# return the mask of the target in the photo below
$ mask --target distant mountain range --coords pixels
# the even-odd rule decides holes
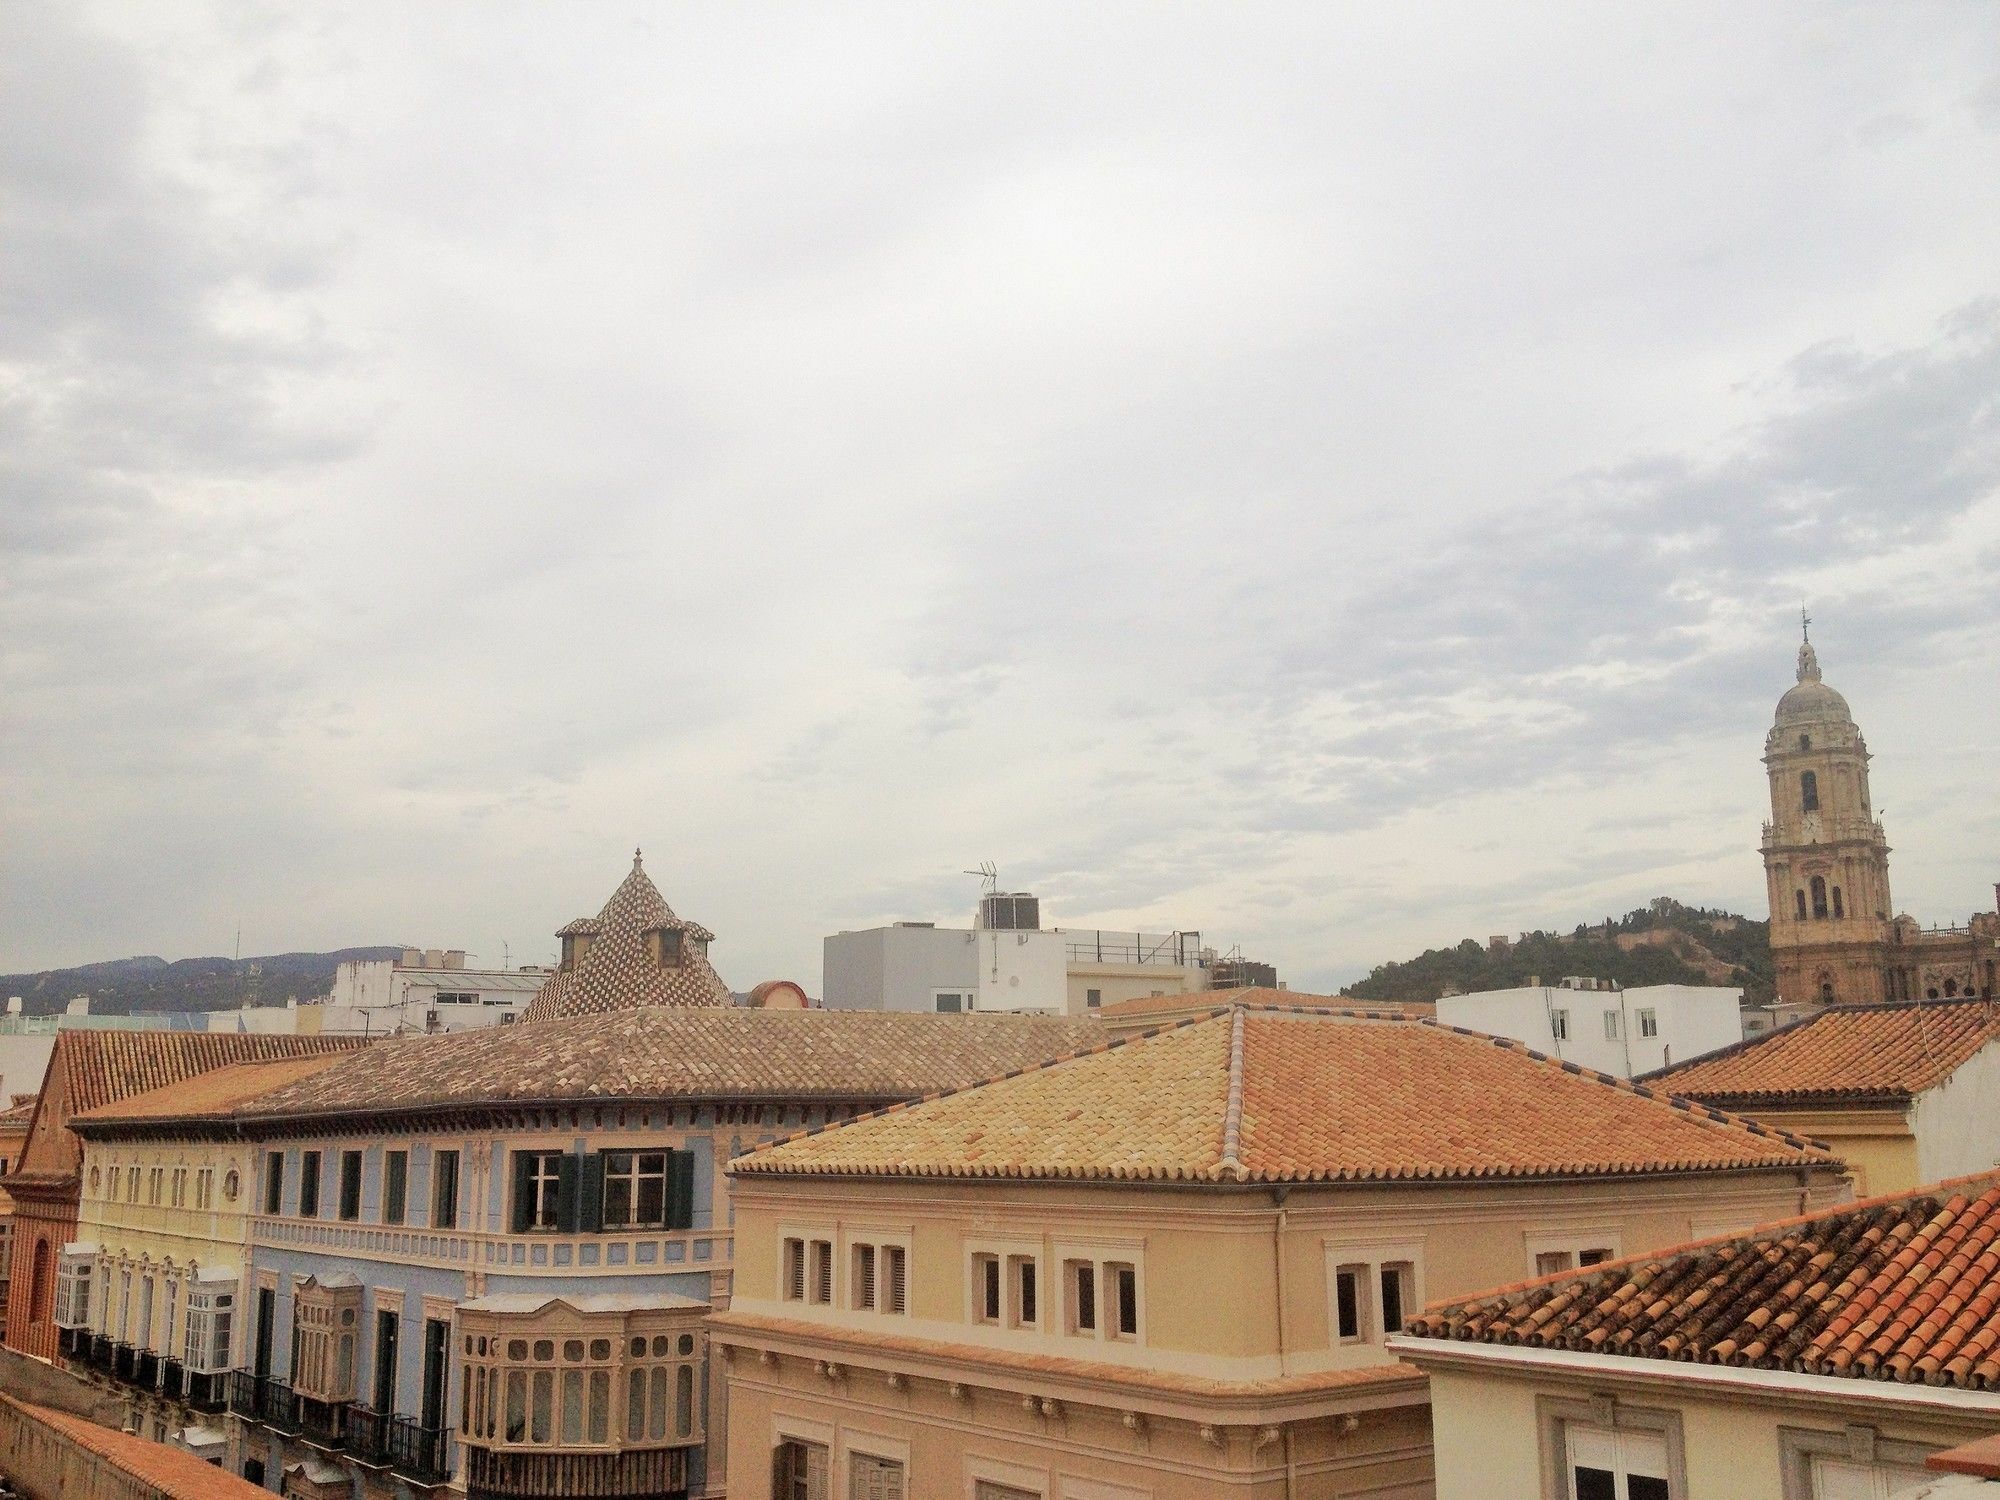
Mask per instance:
[[[1469,938],[1450,948],[1429,950],[1407,961],[1380,965],[1344,992],[1356,998],[1388,1001],[1433,1000],[1448,992],[1466,993],[1526,985],[1533,977],[1546,984],[1570,975],[1612,980],[1625,987],[1666,983],[1741,986],[1746,1002],[1768,1001],[1774,993],[1768,922],[1724,911],[1690,907],[1661,896],[1644,908],[1564,933],[1538,931],[1516,936],[1500,946]]]
[[[194,958],[170,962],[156,956],[135,957],[36,973],[0,975],[0,998],[20,996],[28,1015],[60,1013],[74,996],[89,994],[93,1013],[110,1014],[228,1009],[252,1003],[281,1005],[291,999],[310,1001],[328,993],[338,964],[344,960],[398,958],[404,950],[399,946],[365,946],[320,953],[295,952],[234,960],[220,957]]]

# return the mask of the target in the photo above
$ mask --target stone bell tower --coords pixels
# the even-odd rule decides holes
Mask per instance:
[[[1763,757],[1769,780],[1772,820],[1764,825],[1762,846],[1770,907],[1770,935],[1779,1001],[1855,1004],[1892,1000],[1889,957],[1892,912],[1886,836],[1871,807],[1868,749],[1842,695],[1824,683],[1806,619],[1806,635],[1798,655],[1797,684],[1781,697]]]

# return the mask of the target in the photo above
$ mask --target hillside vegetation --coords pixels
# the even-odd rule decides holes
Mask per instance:
[[[75,995],[90,995],[93,1012],[111,1014],[229,1009],[252,1003],[281,1005],[292,998],[305,1002],[326,995],[341,960],[399,958],[401,947],[369,946],[318,953],[288,953],[235,960],[218,957],[194,958],[170,962],[156,956],[136,957],[35,973],[0,975],[0,997],[22,997],[27,1015],[59,1013]]]
[[[1536,977],[1545,984],[1573,975],[1611,980],[1625,987],[1666,983],[1741,986],[1748,1002],[1768,1000],[1773,991],[1767,922],[1719,910],[1690,907],[1661,896],[1642,909],[1563,933],[1535,931],[1495,948],[1469,937],[1453,947],[1429,950],[1407,961],[1382,964],[1344,991],[1355,998],[1390,1001],[1433,1000],[1448,992],[1470,992],[1523,986]]]

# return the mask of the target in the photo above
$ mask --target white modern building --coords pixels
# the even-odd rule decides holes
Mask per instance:
[[[331,990],[300,1028],[324,1033],[370,1035],[464,1030],[513,1022],[532,1000],[548,976],[545,968],[478,970],[466,968],[464,951],[406,949],[398,959],[349,960],[339,963]]]
[[[1568,977],[1559,983],[1442,997],[1436,1002],[1438,1022],[1518,1040],[1542,1052],[1607,1074],[1628,1078],[1726,1047],[1742,1040],[1740,988],[1660,984],[1621,990],[1608,981]]]
[[[827,1008],[911,1011],[1025,1011],[1079,1015],[1122,1000],[1208,989],[1215,956],[1192,931],[1161,934],[1041,928],[1039,900],[1027,893],[991,893],[983,897],[972,929],[945,928],[929,922],[905,922],[829,936],[823,940],[823,995]]]

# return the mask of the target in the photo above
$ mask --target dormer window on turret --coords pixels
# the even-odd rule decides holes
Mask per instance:
[[[678,969],[683,961],[683,933],[679,928],[652,927],[644,935],[648,954],[655,967],[662,969]]]
[[[579,918],[560,929],[557,934],[561,942],[561,969],[574,970],[588,955],[601,929],[599,923],[589,918]]]

